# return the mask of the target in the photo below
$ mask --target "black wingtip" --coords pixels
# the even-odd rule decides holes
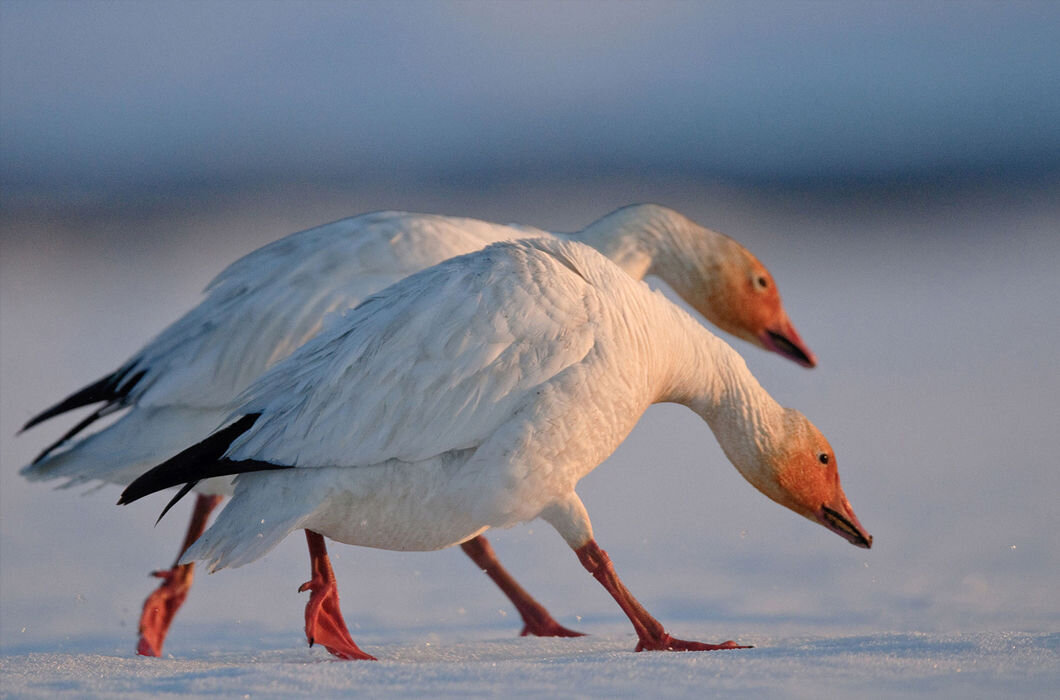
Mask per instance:
[[[147,370],[142,370],[130,376],[134,365],[127,365],[115,372],[83,388],[32,418],[22,427],[19,434],[57,415],[88,405],[101,402],[112,404],[124,399],[143,377]]]
[[[195,480],[187,483],[177,492],[164,508],[156,520],[156,526],[175,504],[183,498],[199,481]]]
[[[111,406],[107,405],[95,411],[61,436],[58,440],[54,441],[41,451],[34,459],[31,464],[35,465],[41,462],[53,452],[79,433],[95,421],[111,412]]]
[[[233,471],[231,465],[238,463],[220,459],[234,440],[253,426],[260,414],[246,414],[238,420],[141,475],[124,490],[117,505],[124,505],[166,488],[211,477],[239,473],[240,469]],[[182,490],[179,496],[186,494],[188,490]]]

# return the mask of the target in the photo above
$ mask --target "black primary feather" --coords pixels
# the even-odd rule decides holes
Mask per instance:
[[[148,371],[142,370],[129,377],[135,365],[126,365],[115,372],[83,388],[32,418],[23,426],[22,431],[28,430],[38,424],[60,414],[94,403],[105,402],[110,406],[121,403]],[[64,442],[98,418],[109,413],[104,407],[84,421],[60,440],[45,451],[45,455],[56,447]]]
[[[185,484],[164,509],[159,519],[201,480],[207,478],[234,475],[247,472],[292,468],[287,465],[279,465],[256,460],[245,460],[235,461],[221,458],[233,441],[252,427],[259,417],[259,413],[245,415],[234,423],[214,433],[140,476],[123,491],[117,504],[124,505],[148,495],[179,484]]]

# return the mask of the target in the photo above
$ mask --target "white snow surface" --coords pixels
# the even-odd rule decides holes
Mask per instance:
[[[575,639],[480,639],[460,641],[426,640],[376,643],[373,648],[380,662],[343,663],[320,649],[269,649],[258,651],[195,651],[179,658],[132,658],[126,653],[35,653],[1,657],[5,694],[26,698],[89,697],[134,699],[191,695],[253,698],[328,697],[455,698],[479,697],[576,698],[654,697],[809,698],[833,697],[976,698],[1047,697],[1060,683],[1057,661],[1060,634],[984,633],[933,635],[912,633],[853,636],[745,637],[756,649],[730,652],[654,654],[630,652],[634,635],[609,634]]]
[[[823,198],[706,189],[690,182],[609,182],[560,190],[531,186],[475,192],[253,192],[226,199],[183,199],[151,211],[7,208],[0,218],[0,696],[85,698],[196,697],[785,697],[1053,697],[1060,684],[1060,513],[1056,442],[1060,387],[1056,350],[1060,343],[1060,187],[916,191]],[[59,490],[19,478],[16,471],[77,419],[52,421],[15,438],[19,428],[33,413],[108,372],[195,302],[204,284],[229,261],[287,233],[365,210],[396,208],[521,222],[555,230],[575,230],[609,210],[634,201],[658,201],[742,242],[772,269],[791,317],[821,365],[810,371],[731,339],[762,383],[781,403],[801,409],[828,436],[837,454],[845,491],[876,542],[864,551],[762,498],[729,465],[701,420],[681,406],[653,406],[621,449],[579,485],[598,538],[633,594],[678,638],[753,643],[753,650],[700,653],[633,653],[635,634],[617,607],[547,524],[537,522],[489,535],[502,562],[563,624],[591,635],[575,639],[519,639],[517,614],[460,552],[398,553],[331,545],[343,608],[355,640],[379,662],[341,662],[306,644],[301,630],[308,566],[303,537],[291,537],[254,565],[198,577],[158,660],[135,657],[136,624],[142,600],[155,584],[146,573],[172,563],[191,508],[184,502],[153,528],[165,497],[116,508],[117,488]]]

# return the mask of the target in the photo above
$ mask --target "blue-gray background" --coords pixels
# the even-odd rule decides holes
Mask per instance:
[[[458,177],[490,181],[498,177],[670,173],[758,181],[867,179],[915,174],[1055,172],[1060,158],[1060,8],[1054,2],[522,2],[122,2],[4,1],[0,33],[4,189],[61,186],[67,191],[247,181],[378,181],[380,177],[423,179]]]
[[[599,535],[631,589],[678,635],[755,640],[755,634],[859,634],[1009,630],[1055,633],[1060,619],[1057,529],[1060,320],[1060,4],[1051,2],[634,3],[32,2],[0,2],[0,373],[0,552],[0,649],[131,653],[139,604],[151,584],[143,574],[173,557],[186,514],[179,510],[151,529],[160,502],[115,509],[116,488],[85,496],[22,481],[15,472],[68,423],[14,435],[32,413],[111,369],[198,300],[198,292],[227,262],[288,232],[375,208],[435,211],[570,230],[630,201],[659,201],[742,241],[773,269],[792,317],[822,364],[809,372],[733,340],[770,392],[808,414],[834,442],[849,497],[878,543],[867,553],[773,505],[742,482],[696,416],[679,407],[655,407],[614,457],[580,487]],[[399,639],[505,638],[517,630],[502,600],[457,552],[400,554],[334,547],[345,609],[364,645]],[[294,537],[262,562],[199,580],[166,646],[173,654],[232,645],[254,648],[260,634],[283,634],[266,647],[300,645],[304,545]],[[496,535],[497,548],[513,570],[565,623],[592,632],[629,633],[618,611],[547,526],[538,523]]]

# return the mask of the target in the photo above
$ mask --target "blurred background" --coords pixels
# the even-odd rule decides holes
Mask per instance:
[[[876,543],[862,551],[767,501],[740,479],[699,419],[681,407],[654,406],[621,449],[580,487],[601,543],[632,591],[678,636],[754,641],[755,635],[984,630],[1054,631],[1060,622],[1057,433],[1060,422],[1060,281],[1060,4],[1053,2],[249,2],[65,2],[2,0],[0,21],[0,648],[133,653],[140,603],[154,584],[146,572],[171,564],[187,520],[187,503],[153,528],[162,499],[115,509],[116,486],[89,493],[24,482],[16,471],[74,422],[60,419],[15,437],[30,415],[112,370],[200,298],[199,292],[228,262],[287,233],[369,210],[395,208],[575,230],[625,203],[655,200],[743,242],[773,270],[794,323],[821,362],[812,372],[732,340],[773,396],[809,415],[835,446],[847,494]],[[403,635],[433,639],[510,636],[521,627],[504,600],[458,551],[401,554],[333,546],[346,616],[361,646]],[[301,644],[303,596],[294,591],[309,573],[301,538],[293,538],[252,566],[199,579],[166,644],[170,654],[201,646],[283,647]],[[590,632],[628,634],[628,623],[548,526],[536,523],[496,534],[494,545],[511,570],[564,624]]]

